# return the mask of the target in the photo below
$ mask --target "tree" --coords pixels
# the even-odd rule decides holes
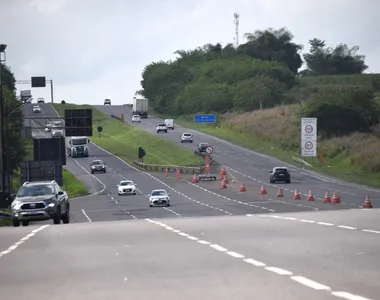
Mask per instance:
[[[271,28],[264,31],[257,30],[253,33],[246,33],[245,36],[249,42],[239,47],[240,52],[248,55],[251,57],[263,60],[285,63],[292,72],[296,74],[302,65],[302,60],[301,56],[298,52],[303,49],[302,45],[299,45],[292,42],[293,36],[287,29],[283,28],[276,30]]]
[[[304,59],[308,68],[302,73],[305,75],[337,75],[358,74],[362,74],[368,67],[365,63],[365,57],[357,54],[359,47],[357,46],[350,48],[345,44],[340,44],[333,48],[326,48],[325,41],[315,38],[309,41],[310,47],[310,53],[304,54]]]
[[[23,115],[20,109],[22,102],[16,97],[15,90],[15,83],[16,81],[14,75],[11,71],[10,68],[1,64],[2,69],[3,89],[3,97],[5,110],[4,112],[5,118],[8,122],[4,125],[7,127],[5,141],[6,142],[8,154],[8,162],[10,169],[9,171],[13,173],[17,169],[19,164],[24,158],[26,154],[26,150],[25,141],[21,135],[21,129],[23,126]]]

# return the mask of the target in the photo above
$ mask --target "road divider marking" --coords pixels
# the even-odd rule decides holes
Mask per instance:
[[[350,300],[372,300],[367,298],[342,291],[333,291],[331,287],[327,286],[305,277],[301,276],[295,276],[293,272],[276,267],[272,266],[268,266],[264,263],[250,258],[245,258],[244,254],[240,254],[237,252],[231,251],[221,245],[212,243],[207,241],[195,240],[200,244],[206,245],[215,250],[221,253],[224,253],[231,257],[238,259],[253,266],[258,267],[281,276],[287,277],[291,280],[302,285],[318,291],[328,292],[332,295],[336,297],[344,298]],[[148,222],[162,227],[167,230],[177,234],[183,237],[189,237],[190,235],[180,230],[172,228],[164,223],[150,219],[144,219]]]
[[[84,209],[81,210],[83,215],[85,216],[88,221],[88,222],[92,222],[91,218],[89,217]]]
[[[28,240],[34,236],[39,232],[51,225],[44,225],[34,230],[33,230],[28,234],[12,245],[6,250],[0,252],[0,258],[10,253],[15,250],[21,245]]]
[[[293,217],[281,216],[269,214],[264,215],[256,214],[246,214],[247,217],[255,217],[268,218],[286,220],[296,221],[299,222],[312,224],[316,224],[324,226],[329,226],[354,231],[358,231],[376,234],[380,234],[380,231],[367,229],[361,229],[351,226],[341,225],[337,225],[332,223],[315,221],[313,220],[300,219]]]

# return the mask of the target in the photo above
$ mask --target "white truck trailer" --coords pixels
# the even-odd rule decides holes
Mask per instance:
[[[148,118],[148,100],[145,98],[141,96],[135,96],[133,99],[133,111],[132,115],[138,115],[142,118]]]
[[[89,140],[87,136],[78,137],[74,136],[76,137],[65,137],[66,151],[68,156],[73,158],[78,157],[89,157],[89,150],[88,148]]]

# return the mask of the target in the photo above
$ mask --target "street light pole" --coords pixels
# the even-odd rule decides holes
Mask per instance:
[[[6,188],[6,161],[5,156],[6,152],[5,149],[5,134],[4,129],[6,114],[4,108],[5,106],[3,94],[3,62],[5,65],[6,58],[5,48],[6,50],[7,45],[4,44],[0,44],[0,119],[1,117],[0,124],[0,128],[1,150],[0,160],[1,168],[1,191],[4,192],[8,192]]]

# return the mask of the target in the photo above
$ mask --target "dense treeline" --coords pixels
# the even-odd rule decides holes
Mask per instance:
[[[370,84],[318,85],[303,85],[303,79],[324,75],[343,75],[362,74],[367,68],[364,56],[357,54],[359,47],[350,48],[342,43],[334,48],[326,48],[325,41],[315,38],[310,40],[310,52],[300,57],[303,46],[294,43],[292,34],[285,29],[257,31],[252,34],[246,34],[247,42],[237,48],[232,45],[209,44],[189,51],[179,50],[175,52],[178,56],[176,60],[153,62],[144,69],[141,84],[143,89],[139,92],[150,100],[151,107],[158,112],[174,115],[204,113],[244,112],[286,104],[305,102],[303,116],[320,117],[320,132],[326,136],[343,134],[355,131],[367,131],[378,122],[379,107],[374,98],[374,92],[376,88],[380,89],[380,77],[372,77]],[[303,64],[305,69],[301,71]]]
[[[20,108],[22,104],[20,100],[16,96],[15,78],[9,67],[1,64],[2,72],[2,81],[4,108],[4,114],[6,122],[5,126],[6,136],[5,135],[6,151],[8,152],[7,159],[11,172],[15,171],[18,167],[19,162],[23,160],[26,154],[25,140],[21,137],[21,129],[23,126],[23,116]]]

